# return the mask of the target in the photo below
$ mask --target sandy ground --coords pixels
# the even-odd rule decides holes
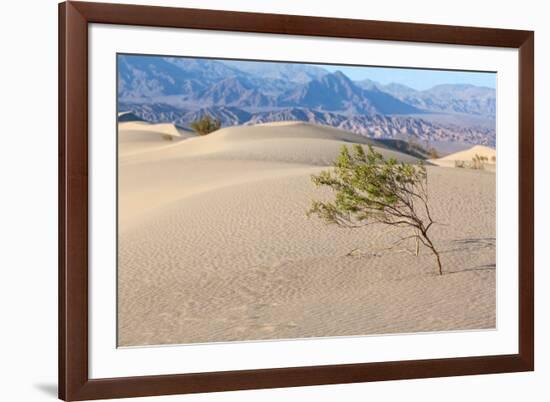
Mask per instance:
[[[326,168],[338,153],[340,146],[351,142],[374,143],[370,140],[335,129],[299,124],[227,128],[204,137],[168,141],[149,127],[152,138],[145,140],[147,130],[126,130],[121,123],[119,147],[119,345],[124,346],[354,335],[495,328],[495,176],[492,172],[438,167],[428,167],[430,194],[434,218],[441,223],[432,230],[441,253],[445,276],[437,276],[434,258],[424,250],[418,258],[411,254],[412,244],[391,250],[386,249],[398,233],[383,227],[344,229],[326,225],[316,218],[307,218],[305,213],[312,200],[330,196],[329,192],[314,188],[309,176]],[[383,149],[385,155],[408,161],[413,158]]]

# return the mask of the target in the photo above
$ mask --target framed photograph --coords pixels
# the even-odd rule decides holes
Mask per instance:
[[[66,2],[59,7],[59,395],[65,401],[527,371],[534,370],[533,184],[534,32],[526,31],[128,5]]]

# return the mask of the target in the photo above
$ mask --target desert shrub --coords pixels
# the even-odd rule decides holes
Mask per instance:
[[[352,154],[346,146],[342,147],[340,154],[333,164],[334,169],[323,171],[318,175],[312,175],[314,185],[330,187],[336,194],[332,202],[313,201],[311,207],[307,212],[308,216],[314,214],[327,223],[350,228],[362,227],[369,224],[376,223],[409,229],[411,234],[399,240],[413,239],[421,243],[431,251],[436,259],[437,272],[442,275],[440,256],[428,233],[434,222],[431,216],[428,200],[428,184],[426,167],[421,160],[417,165],[400,163],[392,158],[387,160],[370,145],[366,154],[361,145],[354,145]]]
[[[423,159],[438,159],[440,156],[436,149],[434,147],[430,147],[428,142],[425,143],[425,146],[421,145],[415,138],[411,138],[410,140],[406,142],[406,147],[402,148],[398,148],[398,149],[411,155],[419,157]]]
[[[217,130],[221,127],[221,123],[220,119],[210,117],[209,115],[205,115],[198,120],[194,121],[190,124],[191,129],[200,135],[206,135],[211,133]]]
[[[412,155],[418,154],[423,155],[428,155],[428,151],[414,138],[411,138],[407,143],[407,147],[404,151]]]
[[[438,159],[440,156],[436,149],[432,147],[432,148],[429,149],[429,158],[432,159]]]

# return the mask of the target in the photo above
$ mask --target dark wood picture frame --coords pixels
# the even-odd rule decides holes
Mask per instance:
[[[534,370],[534,32],[526,31],[343,19],[144,6],[75,2],[59,4],[59,397],[64,400],[81,400],[284,387],[511,372]],[[101,379],[90,379],[88,373],[88,119],[88,26],[96,23],[283,34],[500,47],[519,49],[519,259],[519,354],[505,355],[285,368]]]

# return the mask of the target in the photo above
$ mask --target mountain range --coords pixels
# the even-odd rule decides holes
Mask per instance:
[[[494,126],[496,106],[495,89],[470,85],[441,85],[421,91],[396,83],[385,85],[370,80],[354,81],[340,71],[331,72],[321,67],[305,64],[186,58],[176,58],[153,56],[118,55],[118,111],[130,111],[146,121],[155,122],[170,122],[187,129],[190,123],[206,114],[220,119],[224,126],[286,120],[297,120],[337,127],[371,137],[381,138],[414,139],[427,143],[454,142],[494,146],[496,139]]]

